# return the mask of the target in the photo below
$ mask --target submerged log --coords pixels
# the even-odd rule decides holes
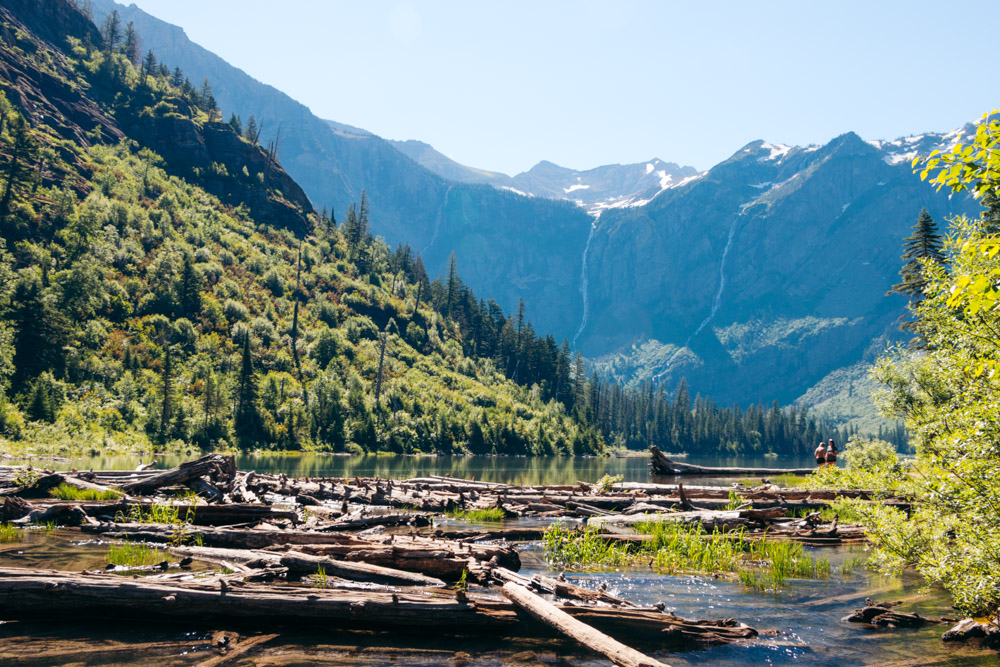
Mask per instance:
[[[606,657],[616,664],[625,667],[668,667],[661,663],[579,621],[550,603],[532,593],[526,588],[514,583],[506,583],[502,589],[504,596],[517,606],[539,621],[578,642],[589,649]]]
[[[804,475],[813,472],[815,468],[759,468],[737,467],[710,467],[681,463],[673,461],[664,455],[654,444],[650,447],[651,459],[651,474],[668,476],[681,475],[751,476],[765,475],[766,476],[786,474]]]

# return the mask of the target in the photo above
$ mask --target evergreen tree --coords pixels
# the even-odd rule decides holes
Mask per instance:
[[[228,123],[235,133],[242,136],[243,134],[243,126],[241,118],[234,112],[233,112],[230,119],[229,119]]]
[[[199,93],[200,108],[210,115],[210,120],[214,118],[217,105],[209,80],[204,78]]]
[[[162,397],[159,433],[159,438],[161,442],[166,441],[168,434],[168,430],[173,413],[173,409],[174,393],[175,389],[172,356],[169,346],[165,346],[163,353],[163,360],[161,376]]]
[[[116,8],[109,13],[102,25],[101,34],[103,40],[106,57],[110,57],[115,51],[122,38],[121,27],[121,18]]]
[[[924,299],[924,291],[928,283],[922,261],[943,264],[945,260],[942,250],[943,240],[934,221],[924,207],[921,211],[910,235],[904,239],[904,252],[902,257],[905,262],[900,272],[902,280],[890,289],[887,294],[903,294],[909,297],[911,309]],[[915,322],[905,321],[900,325],[903,330],[915,331]],[[919,336],[914,341],[919,347],[921,338]]]
[[[985,235],[995,235],[1000,234],[1000,197],[994,189],[988,189],[982,198],[982,205],[984,208],[980,218],[980,231]]]
[[[177,289],[177,302],[181,313],[186,317],[194,317],[198,315],[201,309],[201,279],[190,255],[186,254],[184,258],[182,270]]]
[[[152,50],[148,50],[143,60],[142,69],[144,76],[151,76],[155,74],[157,70],[157,61],[155,55]]]
[[[172,74],[171,79],[171,83],[174,87],[178,88],[182,88],[185,82],[185,78],[182,71],[179,67],[175,67]]]
[[[245,138],[252,143],[258,144],[260,129],[254,116],[252,114],[248,119],[244,133]]]
[[[250,345],[250,337],[247,333],[243,338],[241,369],[238,383],[234,419],[234,429],[239,447],[246,449],[251,448],[263,440],[263,426],[258,404],[258,381],[254,369]]]
[[[122,49],[125,56],[134,67],[139,65],[140,48],[139,38],[134,25],[131,20],[126,26],[123,46]]]

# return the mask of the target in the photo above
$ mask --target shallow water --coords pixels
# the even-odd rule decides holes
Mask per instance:
[[[843,575],[840,564],[858,555],[860,547],[812,549],[813,555],[830,559],[833,573],[829,581],[790,580],[783,591],[769,594],[750,591],[734,580],[693,575],[663,576],[641,567],[622,570],[597,568],[565,574],[575,584],[595,588],[605,581],[610,592],[641,603],[664,602],[668,610],[693,618],[736,618],[760,630],[778,631],[752,642],[685,652],[667,652],[641,647],[669,665],[921,665],[997,665],[997,653],[944,644],[939,638],[948,625],[929,625],[921,629],[882,630],[840,620],[870,596],[877,601],[906,599],[900,610],[935,618],[955,615],[942,591],[922,592],[915,577],[885,578],[865,570]],[[421,637],[280,628],[280,637],[236,664],[297,665],[607,665],[567,641],[492,637],[441,638],[434,635]],[[77,665],[190,665],[212,656],[207,643],[210,630],[226,629],[193,622],[116,630],[103,625],[52,625],[38,622],[0,624],[0,664],[66,664],[68,651]],[[648,481],[647,459],[604,459],[453,457],[336,457],[307,455],[292,457],[240,457],[239,468],[285,472],[290,475],[403,477],[436,474],[518,483],[568,483],[597,480],[603,474],[621,474],[629,481]],[[108,544],[80,539],[78,532],[35,530],[22,545],[0,545],[0,564],[74,570],[103,568]],[[808,464],[791,459],[684,459],[702,465],[789,467]],[[130,468],[142,461],[136,457],[107,457],[52,464],[54,468]],[[559,573],[544,561],[539,543],[521,545],[523,573]],[[176,457],[161,460],[161,468],[181,462]]]

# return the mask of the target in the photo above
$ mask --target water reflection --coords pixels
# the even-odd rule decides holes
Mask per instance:
[[[515,484],[575,484],[580,481],[592,483],[606,474],[623,476],[625,481],[640,482],[650,481],[648,459],[644,456],[631,458],[559,457],[388,456],[382,455],[338,456],[310,453],[295,454],[238,454],[236,458],[238,469],[303,477],[376,477],[401,479],[430,475],[449,475],[459,478]],[[74,457],[68,461],[35,461],[34,466],[55,469],[133,469],[140,464],[155,460],[160,468],[176,466],[189,458],[180,456],[143,457],[130,455]],[[682,460],[698,465],[736,467],[809,467],[810,461],[796,457],[785,458],[692,456]],[[7,465],[26,463],[19,460],[8,460]],[[700,477],[696,483],[704,484],[707,480]],[[731,484],[732,478],[721,482]]]

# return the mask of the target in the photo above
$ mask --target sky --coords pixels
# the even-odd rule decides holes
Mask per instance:
[[[273,85],[309,107],[317,116],[360,127],[389,139],[420,139],[463,164],[514,175],[545,159],[575,170],[658,158],[706,170],[755,139],[797,145],[823,143],[850,130],[867,139],[889,139],[930,131],[949,131],[1000,105],[994,29],[1000,19],[1000,2],[852,1],[608,1],[604,2],[427,0],[423,2],[359,0],[130,0],[149,13],[184,28],[190,38],[261,81]]]

